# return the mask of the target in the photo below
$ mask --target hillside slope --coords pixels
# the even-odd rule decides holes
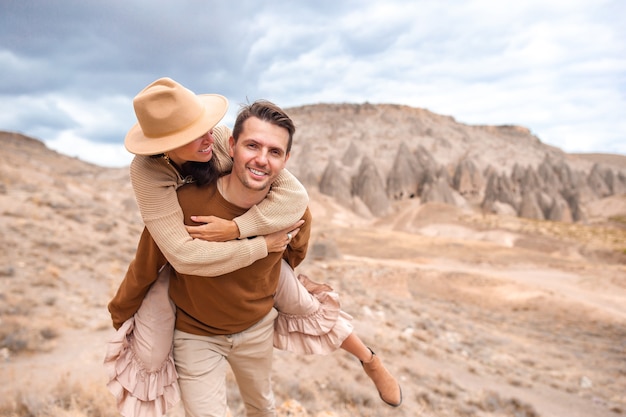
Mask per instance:
[[[469,208],[434,203],[422,204],[414,198],[395,202],[387,216],[373,217],[364,210],[359,215],[334,199],[311,188],[311,209],[314,217],[311,253],[299,270],[316,280],[330,283],[341,295],[344,309],[354,316],[355,331],[380,355],[401,380],[405,401],[398,410],[384,405],[354,359],[339,351],[332,355],[303,357],[276,350],[274,378],[280,416],[469,416],[614,417],[626,413],[624,345],[626,338],[626,231],[623,227],[625,196],[613,196],[597,201],[613,208],[611,220],[598,208],[598,220],[587,224],[551,222],[477,212]],[[0,338],[0,375],[6,383],[0,387],[0,416],[59,416],[116,415],[111,396],[106,392],[101,364],[105,342],[112,332],[106,306],[129,264],[142,228],[129,185],[127,169],[105,169],[55,153],[36,140],[12,133],[0,135],[5,157],[0,163]],[[233,381],[229,381],[232,415],[244,415]],[[169,416],[183,416],[178,408]]]

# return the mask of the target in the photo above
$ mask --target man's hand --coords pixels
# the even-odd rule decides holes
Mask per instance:
[[[227,241],[237,239],[240,233],[237,224],[233,221],[224,219],[214,216],[191,216],[191,219],[196,222],[205,224],[198,226],[186,226],[187,231],[191,237],[208,241],[224,242]]]
[[[284,252],[292,238],[296,236],[300,230],[300,226],[304,225],[304,220],[300,220],[295,224],[287,228],[277,232],[264,236],[266,242],[268,253],[277,252]]]

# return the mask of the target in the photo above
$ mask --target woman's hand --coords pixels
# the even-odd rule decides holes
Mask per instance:
[[[231,220],[227,220],[214,216],[192,216],[191,219],[196,222],[205,224],[197,226],[185,226],[190,237],[209,241],[223,242],[236,239],[239,237],[239,230],[237,224]]]
[[[264,236],[265,238],[268,253],[277,252],[281,252],[285,251],[288,245],[292,238],[296,236],[300,230],[300,226],[304,225],[304,220],[300,220],[295,224],[290,227],[274,233]]]

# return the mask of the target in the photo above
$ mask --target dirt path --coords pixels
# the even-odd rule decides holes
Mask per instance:
[[[583,250],[564,239],[522,235],[517,226],[477,230],[473,224],[449,224],[455,213],[437,212],[430,218],[406,214],[401,222],[376,225],[365,219],[354,219],[325,200],[314,204],[316,221],[313,242],[329,249],[328,255],[309,259],[298,269],[316,280],[330,283],[339,293],[345,310],[354,316],[355,330],[381,357],[402,383],[405,400],[399,410],[384,406],[356,360],[342,350],[327,356],[301,356],[275,351],[274,389],[279,402],[295,400],[303,404],[310,415],[398,417],[518,416],[531,417],[618,417],[626,412],[626,265],[583,257]],[[1,282],[14,309],[32,303],[26,321],[35,336],[41,327],[61,329],[53,344],[33,354],[19,353],[0,363],[0,378],[11,383],[0,385],[0,398],[28,395],[28,402],[45,401],[54,385],[71,381],[95,381],[100,396],[107,398],[102,360],[106,341],[112,333],[105,305],[117,285],[111,277],[121,278],[129,260],[120,258],[119,251],[131,255],[139,231],[130,229],[116,239],[106,236],[113,245],[100,245],[92,254],[40,257],[24,251],[32,275],[7,277]],[[228,382],[234,416],[242,415],[235,384]],[[169,417],[183,415],[176,409]],[[2,320],[16,319],[7,313]]]

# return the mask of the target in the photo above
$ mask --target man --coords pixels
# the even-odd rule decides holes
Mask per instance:
[[[170,280],[169,294],[176,307],[176,319],[174,339],[174,357],[179,377],[180,390],[187,416],[226,416],[226,366],[230,365],[237,381],[248,416],[275,416],[275,407],[270,378],[272,362],[274,320],[278,314],[273,307],[283,256],[294,269],[304,259],[310,235],[311,214],[307,209],[303,217],[305,221],[297,234],[289,237],[289,243],[284,253],[274,252],[248,266],[234,272],[210,278],[187,275],[174,272]],[[230,220],[242,214],[265,198],[273,181],[283,169],[289,157],[295,128],[293,122],[278,106],[266,101],[259,101],[244,107],[238,116],[229,143],[229,153],[233,160],[232,172],[215,182],[202,186],[191,184],[181,187],[177,194],[188,226],[195,224],[190,217],[201,209],[203,213]],[[158,271],[167,261],[147,231],[143,232],[136,256],[116,296],[124,298],[125,288],[149,285],[156,280]],[[115,297],[109,306],[116,306]]]

